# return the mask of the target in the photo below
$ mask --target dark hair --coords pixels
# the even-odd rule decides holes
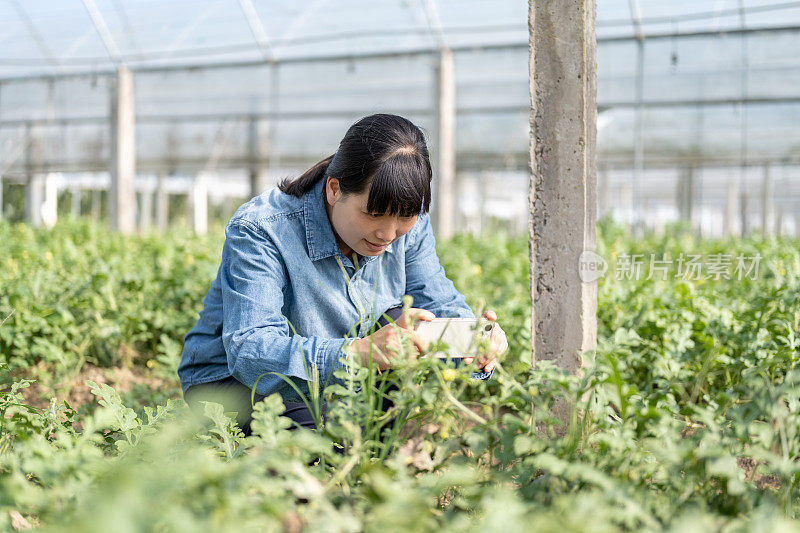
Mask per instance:
[[[278,188],[285,193],[298,197],[306,193],[324,176],[338,178],[343,194],[361,194],[369,187],[367,210],[371,213],[411,216],[429,211],[431,196],[430,185],[432,174],[428,151],[423,133],[409,120],[396,115],[386,114],[376,114],[362,118],[348,129],[335,154],[324,159],[295,179],[283,179]]]

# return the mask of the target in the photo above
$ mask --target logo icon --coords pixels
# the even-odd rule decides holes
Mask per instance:
[[[595,281],[604,276],[608,268],[608,265],[604,258],[592,251],[583,251],[579,258],[579,276],[582,282],[589,283]]]

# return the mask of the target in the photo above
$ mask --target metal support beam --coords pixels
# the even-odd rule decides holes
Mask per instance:
[[[401,58],[427,56],[436,56],[440,51],[436,48],[427,47],[413,50],[397,51],[375,51],[355,54],[351,53],[333,54],[322,56],[299,56],[274,61],[277,64],[323,63],[349,61],[358,59]],[[800,25],[791,25],[719,30],[708,30],[685,32],[677,32],[649,33],[646,38],[648,41],[684,38],[730,37],[739,35],[791,33],[800,31]],[[500,43],[475,46],[471,45],[451,46],[450,49],[455,52],[528,50],[528,43]],[[228,60],[224,61],[203,63],[203,70],[229,69],[263,65],[264,59],[237,61]],[[159,72],[193,71],[197,69],[197,65],[171,65],[145,64],[132,69],[135,73],[146,72],[152,73]],[[93,68],[88,64],[86,70],[70,72],[58,75],[59,79],[65,79],[109,75],[114,75],[108,68]],[[53,74],[32,75],[0,77],[0,82],[27,82],[52,78]],[[635,35],[623,35],[600,38],[596,41],[601,43],[628,42],[637,40]],[[397,35],[408,36],[408,29],[397,30]],[[386,37],[394,32],[381,30],[379,37]],[[361,30],[352,37],[364,37],[365,33]],[[197,54],[208,55],[208,49],[201,49]],[[344,35],[336,33],[335,38],[338,42]],[[162,60],[163,56],[159,54],[155,59]],[[138,58],[134,55],[129,58],[133,60]],[[130,56],[119,56],[124,60]]]
[[[328,0],[314,0],[310,2],[305,2],[300,6],[303,6],[303,11],[297,15],[279,38],[279,42],[284,42],[291,41],[298,32],[306,23],[315,14],[330,1]]]
[[[109,214],[112,228],[126,234],[133,234],[136,228],[135,211],[136,202],[134,188],[134,182],[136,170],[134,92],[133,76],[125,66],[119,68],[117,77],[113,80],[111,88],[111,131],[110,164],[111,186],[109,192]]]
[[[54,68],[58,67],[58,63],[46,42],[42,34],[40,33],[28,14],[18,0],[11,0],[11,3],[14,7],[17,13],[42,54],[50,66]]]
[[[591,256],[596,248],[597,197],[596,192],[596,136],[597,104],[595,0],[564,0],[557,2],[529,0],[531,125],[530,159],[531,173],[529,200],[531,212],[530,269],[533,312],[532,329],[532,362],[550,360],[568,372],[578,373],[582,366],[581,354],[593,351],[596,346],[597,281],[591,269],[584,271],[581,265],[597,265]],[[556,414],[564,420],[568,414],[566,404],[555,408]]]
[[[265,60],[270,61],[274,61],[274,56],[270,45],[269,40],[260,18],[251,1],[252,0],[239,0],[240,6],[246,18],[252,34]]]
[[[83,3],[90,16],[95,28],[100,36],[107,52],[112,61],[118,65],[122,64],[120,52],[108,28],[102,15],[93,0],[83,0]]]
[[[443,48],[435,68],[436,136],[436,196],[435,208],[436,212],[436,223],[435,228],[437,236],[441,238],[449,238],[455,233],[456,175],[455,146],[455,131],[456,125],[454,56],[449,49]]]
[[[425,14],[428,25],[429,32],[436,43],[437,47],[441,50],[447,48],[442,27],[435,0],[423,0],[424,4]]]

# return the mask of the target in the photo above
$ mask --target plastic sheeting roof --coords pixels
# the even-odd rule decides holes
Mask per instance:
[[[516,0],[310,0],[301,2],[288,0],[8,0],[0,4],[0,78],[79,71],[108,70],[121,61],[134,67],[199,65],[211,62],[290,58],[419,50],[438,46],[439,28],[445,45],[453,47],[527,43],[527,2]],[[800,2],[773,0],[670,0],[598,0],[598,40],[636,35],[640,28],[643,35],[716,31],[800,25]]]
[[[30,121],[37,121],[45,161],[54,157],[52,168],[78,171],[100,169],[107,155],[108,77],[121,62],[136,70],[137,149],[141,169],[152,168],[173,157],[202,166],[213,146],[224,144],[223,165],[241,168],[251,158],[248,116],[257,116],[260,143],[277,126],[268,151],[284,161],[310,159],[329,153],[354,118],[379,110],[402,113],[432,132],[434,87],[431,56],[402,54],[422,50],[435,51],[441,42],[456,50],[459,166],[470,157],[516,161],[517,168],[525,168],[528,140],[528,57],[527,2],[520,0],[314,0],[304,1],[240,0],[8,0],[0,3],[0,161],[20,167],[19,143],[24,141]],[[598,0],[598,101],[601,108],[600,158],[630,164],[635,145],[637,35],[643,36],[643,140],[646,162],[698,157],[724,160],[797,157],[800,145],[800,1],[762,0]],[[336,61],[300,62],[300,58],[338,58]],[[277,77],[268,60],[281,62]],[[281,114],[266,123],[275,106]]]

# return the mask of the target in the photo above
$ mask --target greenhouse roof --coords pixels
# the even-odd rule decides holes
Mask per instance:
[[[224,148],[219,167],[244,168],[252,163],[281,165],[301,167],[332,151],[349,123],[374,111],[406,115],[430,133],[435,130],[437,59],[441,46],[454,50],[459,168],[528,168],[529,110],[527,1],[519,0],[313,0],[307,1],[235,0],[0,0],[0,171],[23,173],[25,147],[41,137],[42,169],[79,172],[105,169],[108,150],[109,91],[119,64],[134,70],[138,168],[142,169],[175,168],[203,168],[215,146]],[[597,0],[599,164],[629,168],[638,153],[646,165],[758,164],[765,161],[798,161],[800,141],[800,0]]]
[[[466,1],[462,0],[312,0],[303,2],[266,0],[73,0],[10,0],[0,3],[0,78],[106,71],[123,62],[133,69],[203,65],[213,63],[280,61],[347,55],[353,56],[435,50],[442,45],[453,48],[527,44],[527,3],[519,0]],[[768,0],[718,0],[703,2],[692,0],[599,0],[597,27],[599,41],[709,32],[749,30],[800,26],[800,2]]]

